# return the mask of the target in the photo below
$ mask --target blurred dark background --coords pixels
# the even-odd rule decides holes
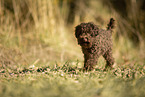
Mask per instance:
[[[145,0],[100,0],[105,7],[108,8],[116,12],[117,13],[117,17],[118,27],[119,30],[118,31],[117,37],[119,37],[119,35],[123,35],[129,37],[130,40],[136,45],[137,45],[142,41],[144,41],[145,37]],[[81,13],[80,17],[81,15],[82,17],[85,13],[85,9],[81,9],[81,5],[82,6],[90,7],[89,2],[88,0],[70,0],[69,5],[69,9],[70,9],[68,17],[68,23],[73,23],[75,14]]]

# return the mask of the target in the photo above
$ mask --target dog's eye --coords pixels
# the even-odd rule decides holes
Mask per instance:
[[[95,37],[96,36],[99,34],[95,33]]]
[[[94,35],[92,32],[91,36],[93,37]]]
[[[91,34],[92,38],[93,36],[97,36],[99,34],[95,33],[93,33]]]

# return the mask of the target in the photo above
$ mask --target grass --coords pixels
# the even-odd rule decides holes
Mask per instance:
[[[113,39],[114,44],[113,51],[113,55],[115,59],[116,65],[112,70],[103,71],[105,65],[105,61],[101,56],[95,70],[88,72],[83,72],[81,68],[83,67],[83,56],[81,52],[80,46],[77,45],[77,42],[74,36],[74,27],[81,22],[93,21],[98,24],[105,28],[107,24],[110,17],[116,17],[115,13],[111,13],[102,6],[98,0],[90,0],[90,4],[92,4],[90,7],[84,6],[86,10],[92,10],[90,11],[86,11],[87,14],[83,17],[83,21],[80,20],[80,14],[75,15],[74,23],[67,25],[66,21],[68,14],[68,5],[69,1],[65,0],[64,1],[54,0],[42,0],[44,1],[36,0],[35,1],[30,0],[20,1],[22,0],[13,1],[9,0],[5,2],[7,4],[12,3],[15,7],[10,6],[9,8],[5,7],[3,0],[0,3],[0,21],[1,25],[0,30],[0,97],[145,97],[144,89],[145,91],[145,50],[144,45],[137,47],[125,36],[120,36],[117,40],[115,37],[117,31],[115,30],[113,34]],[[23,11],[24,7],[27,11]],[[24,4],[23,7],[19,5]],[[62,3],[60,8],[60,2]],[[22,18],[23,14],[25,16]],[[144,41],[141,43],[144,44]]]
[[[71,97],[94,97],[98,96],[105,97],[123,97],[121,96],[128,97],[144,97],[145,95],[144,91],[145,87],[145,76],[144,78],[145,70],[145,65],[135,64],[134,67],[129,67],[129,65],[124,67],[122,66],[118,66],[114,69],[113,70],[103,71],[103,68],[97,68],[96,70],[89,72],[85,72],[81,71],[79,64],[73,65],[71,65],[75,63],[73,63],[68,62],[61,66],[58,66],[57,64],[53,67],[46,66],[42,67],[34,67],[26,68],[21,70],[17,69],[12,70],[6,69],[2,69],[0,72],[1,76],[0,85],[1,90],[0,91],[0,95],[3,97],[35,97],[33,96],[40,97]]]

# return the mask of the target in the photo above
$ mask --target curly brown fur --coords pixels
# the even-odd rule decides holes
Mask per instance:
[[[114,21],[116,21],[112,18],[111,18],[107,28],[107,30],[99,29],[98,26],[93,23],[89,22],[90,23],[81,23],[80,25],[76,26],[75,33],[76,39],[77,37],[78,44],[81,46],[83,54],[84,54],[84,69],[87,70],[92,70],[94,65],[97,63],[98,59],[101,55],[105,58],[106,62],[106,67],[112,67],[112,66],[114,63],[114,58],[112,56],[112,44],[113,46],[111,35],[112,37],[112,30],[114,27]]]

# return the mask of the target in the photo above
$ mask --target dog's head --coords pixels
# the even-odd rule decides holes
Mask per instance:
[[[99,28],[95,25],[92,23],[81,23],[80,25],[76,26],[75,33],[75,35],[78,41],[78,44],[85,48],[91,48],[92,46],[92,42],[93,44],[94,39],[98,34],[98,32]]]

